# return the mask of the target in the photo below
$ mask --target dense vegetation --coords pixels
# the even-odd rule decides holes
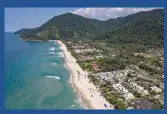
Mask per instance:
[[[136,13],[125,17],[122,17],[114,19],[110,19],[106,21],[102,21],[94,19],[90,19],[70,13],[68,13],[53,17],[53,18],[39,27],[32,29],[22,29],[16,32],[16,34],[21,34],[24,39],[31,40],[35,39],[37,40],[64,39],[88,39],[97,40],[101,41],[106,42],[109,44],[113,43],[122,44],[139,44],[151,46],[163,46],[164,34],[164,10],[162,9],[155,9],[151,11],[149,11]]]
[[[162,76],[163,73],[164,72],[153,67],[151,67],[145,64],[139,64],[139,68],[140,68],[148,72],[150,72],[156,74],[161,74]]]
[[[46,37],[48,37],[50,40],[49,34],[51,34],[55,39],[59,38],[66,39],[78,37],[80,38],[84,36],[89,36],[96,33],[97,32],[101,31],[105,27],[105,23],[103,23],[103,21],[98,20],[94,19],[90,19],[80,16],[70,13],[66,13],[61,15],[53,17],[53,18],[39,27],[32,29],[22,29],[16,32],[16,34],[21,34],[25,35],[25,36],[30,34],[34,34],[43,38]],[[54,34],[53,32],[54,30]]]
[[[126,68],[126,65],[124,61],[122,60],[120,59],[122,58],[103,58],[98,60],[100,67],[101,71],[105,72],[109,71],[122,70]]]
[[[132,25],[127,26],[114,31],[110,31],[99,37],[100,39],[104,39],[109,43],[120,43],[137,44],[141,44],[151,46],[151,45],[158,46],[163,46],[163,32],[163,24],[162,22],[150,20],[144,21],[140,20],[142,21],[136,23]]]

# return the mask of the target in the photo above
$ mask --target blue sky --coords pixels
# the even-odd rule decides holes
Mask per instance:
[[[102,20],[107,20],[107,19],[120,17],[135,13],[141,11],[146,11],[154,9],[155,8],[122,8],[117,7],[113,8],[5,8],[5,31],[16,31],[22,28],[32,28],[37,27],[44,23],[53,17],[64,13],[71,12],[75,14],[90,18],[92,18]]]
[[[40,26],[43,22],[44,23],[50,19],[54,16],[68,12],[73,11],[76,9],[74,8],[5,8],[5,31],[17,31],[18,29],[25,28],[31,28]]]

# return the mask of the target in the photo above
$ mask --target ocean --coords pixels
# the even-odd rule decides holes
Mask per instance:
[[[56,43],[52,41],[47,41],[43,42],[37,41],[24,41],[17,36],[13,33],[5,33],[5,80],[4,91],[5,109],[83,109],[80,103],[80,101],[77,95],[73,90],[69,82],[70,79],[68,70],[64,67],[64,63],[63,54]]]

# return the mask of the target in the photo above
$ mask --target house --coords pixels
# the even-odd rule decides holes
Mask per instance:
[[[157,100],[162,104],[164,104],[164,96],[162,95],[157,95],[153,97],[153,98]]]
[[[152,104],[149,100],[145,99],[137,99],[133,101],[132,102],[132,106],[136,108],[134,109],[152,109],[153,105]]]
[[[148,58],[151,57],[151,54],[145,53],[134,53],[135,56],[139,56]]]
[[[74,52],[76,53],[80,53],[83,52],[79,49],[75,49]]]
[[[130,91],[126,90],[128,89],[122,88],[122,92],[124,93],[128,93]]]
[[[88,44],[84,44],[84,46],[90,46]]]
[[[110,56],[115,57],[117,56],[114,54]]]
[[[80,55],[79,60],[84,61],[89,60],[93,60],[93,57],[89,56],[81,56]]]
[[[125,86],[123,86],[119,83],[115,84],[113,84],[113,88],[121,95],[122,95],[122,96],[125,100],[129,100],[134,99],[134,98],[133,94],[129,92],[126,88],[123,87]]]
[[[148,90],[145,90],[143,86],[142,88],[139,84],[138,86],[137,83],[130,81],[132,80],[127,80],[130,82],[130,88],[131,88],[135,91],[143,96],[145,96],[149,95],[149,94]]]
[[[100,69],[97,63],[96,62],[92,62],[92,64],[91,64],[94,70],[96,71],[100,71]]]
[[[161,93],[162,91],[163,90],[159,88],[156,86],[152,86],[154,87],[150,87],[151,91],[155,93]]]
[[[129,107],[126,109],[130,110],[134,109],[134,107]]]
[[[160,83],[160,88],[163,89],[164,89],[164,83]]]
[[[142,93],[144,90],[144,88],[138,85],[135,87],[137,92],[140,93]]]
[[[95,57],[96,59],[101,58],[103,58],[103,55],[96,55]]]
[[[116,88],[121,87],[121,84],[119,83],[115,84],[113,84],[113,87]]]
[[[144,90],[141,95],[144,96],[150,95],[149,94],[148,90]]]
[[[66,42],[69,44],[72,44],[72,42],[70,41]]]
[[[137,83],[133,82],[130,82],[130,85],[132,88],[137,86]]]
[[[129,92],[124,95],[123,96],[124,99],[126,100],[130,100],[135,98],[133,94]]]

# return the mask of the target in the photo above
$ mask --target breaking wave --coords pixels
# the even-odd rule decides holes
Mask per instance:
[[[59,52],[55,54],[59,55],[57,56],[60,57],[64,57],[64,56],[63,52]]]
[[[53,52],[48,52],[48,53],[52,54],[56,54]]]
[[[60,80],[60,77],[56,76],[46,76],[46,78],[51,78],[55,79]]]
[[[54,51],[55,49],[55,47],[52,47],[48,50]]]
[[[76,103],[80,103],[80,99],[75,99],[74,102]]]
[[[49,40],[49,42],[56,42],[56,40]]]
[[[72,108],[76,105],[71,105],[70,108]]]
[[[56,66],[58,64],[56,63],[50,63],[54,66]]]

